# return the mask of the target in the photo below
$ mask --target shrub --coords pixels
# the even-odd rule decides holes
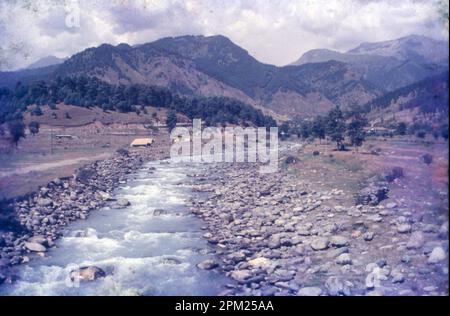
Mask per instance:
[[[43,115],[41,108],[38,106],[36,106],[31,112],[30,114],[33,116],[39,116]]]
[[[0,231],[13,231],[17,232],[22,231],[24,230],[22,226],[21,226],[17,216],[12,207],[8,204],[6,200],[0,200]],[[0,247],[2,246],[0,240]]]
[[[120,155],[123,156],[127,156],[129,155],[129,151],[127,149],[123,148],[119,148],[116,152]]]
[[[290,155],[286,157],[284,161],[284,162],[286,165],[295,163],[297,162],[297,158],[291,155]]]
[[[416,137],[424,139],[422,138],[425,138],[426,134],[426,132],[424,130],[420,130],[416,132]]]
[[[397,167],[394,167],[390,170],[384,173],[383,178],[388,182],[392,182],[396,179],[400,178],[404,176],[404,172],[402,167],[395,166]]]
[[[30,132],[32,135],[36,135],[39,131],[40,125],[39,123],[35,121],[31,121],[28,126],[28,128]]]
[[[432,155],[427,153],[427,154],[422,155],[421,159],[424,163],[428,165],[432,163],[433,159],[433,156]]]

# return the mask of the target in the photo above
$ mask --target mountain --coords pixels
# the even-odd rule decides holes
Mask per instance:
[[[326,112],[336,104],[344,106],[350,101],[362,104],[379,95],[378,90],[345,64],[337,62],[328,62],[314,66],[278,67],[262,63],[254,58],[245,50],[235,44],[224,36],[183,36],[174,38],[167,38],[134,47],[124,44],[113,46],[105,44],[95,48],[88,49],[73,56],[59,67],[55,74],[62,76],[84,75],[93,76],[112,84],[121,84],[140,83],[164,86],[180,94],[233,97],[261,109],[267,109],[282,115],[312,115]]]
[[[412,35],[393,40],[373,43],[362,43],[357,47],[348,51],[349,54],[358,54],[373,55],[393,57],[402,60],[406,60],[425,63],[448,63],[449,53],[448,46],[448,42],[444,41],[440,41],[420,35]]]
[[[291,65],[302,65],[308,63],[317,63],[332,60],[340,61],[351,65],[353,69],[363,74],[363,78],[385,91],[392,91],[421,80],[427,77],[441,73],[448,68],[448,43],[421,36],[413,35],[396,40],[376,43],[364,43],[355,48],[343,53],[326,49],[319,49],[311,50],[303,54],[301,58]]]
[[[162,86],[179,95],[192,96],[223,96],[237,99],[279,119],[298,115],[306,117],[324,113],[336,105],[344,107],[355,104],[362,105],[380,96],[385,92],[412,83],[441,71],[444,66],[431,63],[424,64],[417,61],[401,60],[394,56],[370,55],[368,44],[362,44],[365,53],[342,53],[325,50],[317,50],[306,54],[300,59],[299,64],[280,67],[259,62],[246,51],[224,36],[192,36],[168,37],[149,43],[133,46],[126,44],[113,45],[105,44],[85,50],[74,55],[61,64],[37,69],[7,74],[0,79],[0,87],[4,82],[11,87],[18,80],[30,81],[39,78],[46,80],[58,77],[77,77],[81,76],[94,77],[112,85],[125,85],[136,84]],[[407,41],[401,47],[415,46]],[[378,52],[381,48],[371,46],[371,50]]]
[[[26,69],[34,69],[46,67],[63,63],[67,58],[60,58],[50,55],[51,56],[47,56],[36,61],[27,66]]]

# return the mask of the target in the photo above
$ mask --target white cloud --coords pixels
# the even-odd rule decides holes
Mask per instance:
[[[21,67],[37,59],[48,55],[67,56],[87,48],[105,43],[117,44],[123,42],[133,44],[149,42],[165,36],[223,34],[261,61],[282,66],[297,59],[309,49],[326,48],[344,51],[352,48],[363,42],[378,41],[396,38],[414,33],[439,38],[447,37],[447,31],[439,17],[437,3],[443,0],[401,0],[397,1],[385,0],[258,0],[254,1],[234,0],[159,0],[89,0],[18,0],[9,2],[0,1],[0,69],[11,69]],[[67,9],[76,2],[80,5],[80,28],[68,28],[65,24]]]

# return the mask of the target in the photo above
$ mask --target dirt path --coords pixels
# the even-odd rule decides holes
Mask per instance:
[[[58,161],[46,163],[32,164],[26,163],[22,165],[21,164],[14,166],[14,170],[0,171],[0,177],[15,175],[25,174],[30,172],[34,172],[45,171],[51,169],[67,166],[69,166],[83,162],[88,161],[105,159],[109,157],[112,153],[103,153],[98,155],[87,157],[83,157],[70,159],[66,159]]]

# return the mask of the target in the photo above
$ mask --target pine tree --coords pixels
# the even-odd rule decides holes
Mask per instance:
[[[175,127],[177,123],[177,119],[176,112],[172,110],[170,110],[167,115],[166,122],[166,124],[169,130],[169,132],[173,130]]]
[[[344,148],[343,142],[345,138],[344,139],[344,134],[346,129],[346,125],[344,119],[343,114],[339,106],[337,106],[328,113],[327,117],[327,121],[326,132],[332,141],[336,142],[337,148],[339,150],[343,150]]]

